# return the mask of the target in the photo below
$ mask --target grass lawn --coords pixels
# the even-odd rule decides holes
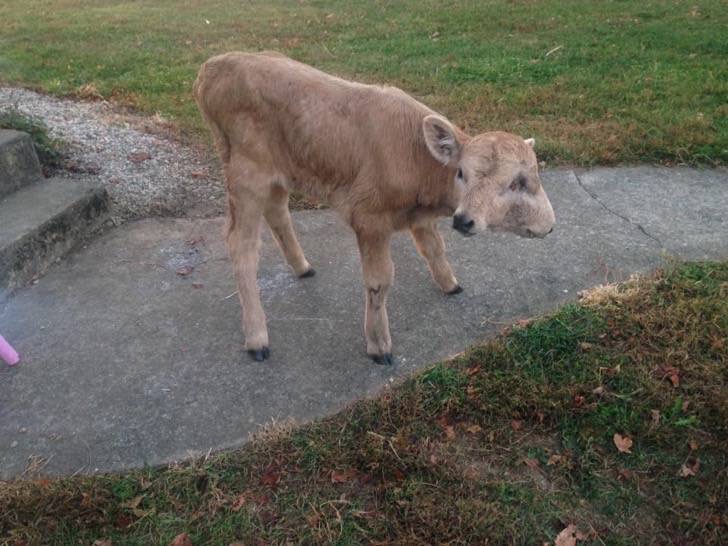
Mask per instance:
[[[298,428],[273,428],[242,450],[221,453],[174,468],[137,471],[126,474],[0,483],[0,544],[73,544],[132,545],[165,544],[185,532],[195,546],[229,544],[540,544],[553,541],[571,523],[579,530],[579,544],[725,544],[728,522],[728,263],[687,263],[620,286],[595,291],[579,303],[568,305],[551,315],[513,328],[496,340],[429,369],[372,400],[359,402],[338,415]]]
[[[673,163],[727,164],[728,158],[728,13],[722,0],[515,0],[511,1],[357,0],[144,0],[6,0],[0,2],[0,81],[39,88],[55,94],[109,98],[150,113],[159,112],[196,136],[204,134],[189,90],[200,62],[222,51],[275,49],[331,72],[365,81],[397,84],[473,132],[502,128],[538,139],[540,156],[550,162],[581,164],[650,161]]]

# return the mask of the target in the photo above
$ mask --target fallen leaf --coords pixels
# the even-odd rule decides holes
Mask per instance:
[[[699,447],[699,446],[698,442],[694,439],[691,439],[688,443],[690,448],[692,451],[696,451]]]
[[[467,427],[466,428],[467,433],[476,434],[482,431],[482,427],[476,424],[474,424]]]
[[[512,430],[517,431],[521,430],[523,426],[523,421],[521,420],[517,420],[513,419],[515,420],[511,420],[510,427],[511,425]]]
[[[93,546],[112,546],[113,543],[112,543],[111,539],[98,539],[93,542]]]
[[[125,503],[122,504],[122,506],[134,509],[138,508],[139,504],[140,504],[144,497],[144,495],[140,495],[133,498]]]
[[[136,509],[132,509],[132,514],[138,518],[141,519],[146,517],[155,513],[155,509],[153,508],[152,508],[148,510],[144,510],[137,508]]]
[[[555,540],[554,546],[576,546],[577,540],[584,540],[588,537],[577,530],[576,526],[573,524],[569,524],[566,528],[561,531],[557,536]]]
[[[599,386],[592,390],[592,394],[599,396],[602,396],[604,393],[604,388],[603,386]]]
[[[581,407],[584,405],[586,398],[582,395],[575,395],[574,398],[574,405],[577,407]]]
[[[448,440],[453,440],[456,438],[456,434],[453,426],[449,425],[444,428],[445,434]]]
[[[204,287],[204,284],[202,283],[195,282],[196,283],[192,283],[191,287],[192,285],[193,288],[200,289]]]
[[[463,471],[463,477],[468,480],[473,481],[479,479],[480,473],[476,466],[470,465]]]
[[[479,365],[475,365],[475,366],[467,368],[466,369],[466,375],[471,376],[475,375],[480,371],[480,367]]]
[[[272,466],[267,467],[260,479],[260,485],[274,486],[278,484],[280,480],[280,474],[276,468]]]
[[[627,436],[623,436],[617,433],[615,433],[613,437],[613,441],[615,445],[620,453],[631,453],[631,448],[633,444],[633,440]]]
[[[134,152],[129,154],[128,154],[127,158],[131,161],[135,163],[140,163],[144,161],[152,159],[152,157],[149,153],[145,152]]]
[[[448,426],[450,426],[452,422],[450,416],[445,413],[436,418],[435,421],[438,425],[444,429]]]
[[[206,173],[203,171],[192,171],[190,174],[191,177],[196,178],[202,178],[206,176]]]
[[[84,492],[83,494],[82,492],[82,498],[80,504],[82,507],[86,508],[90,507],[94,505],[94,500],[89,493]]]
[[[262,522],[267,525],[270,524],[278,519],[278,515],[274,510],[266,509],[268,510],[263,510],[259,513],[259,517]]]
[[[175,537],[169,545],[170,546],[193,546],[191,540],[188,535],[188,534],[183,532]]]
[[[342,471],[336,470],[331,471],[331,483],[345,483],[353,480],[357,475],[357,470],[353,468],[350,468]]]
[[[611,377],[619,374],[621,370],[621,365],[618,364],[618,365],[613,368],[602,367],[598,368],[599,372]]]
[[[189,265],[179,267],[176,271],[176,274],[180,276],[187,276],[192,273],[194,269],[193,267]]]
[[[566,458],[562,455],[558,454],[552,454],[549,458],[547,462],[547,466],[553,466],[558,464],[564,461],[565,459]]]
[[[592,350],[593,346],[593,344],[588,342],[580,342],[579,345],[580,349],[584,352],[588,352]]]
[[[129,526],[133,523],[133,519],[129,516],[124,514],[118,514],[115,520],[114,524],[117,528],[121,528],[121,529],[125,528]]]
[[[321,516],[318,512],[313,512],[306,516],[307,524],[308,522],[309,527],[314,528],[316,528],[320,522]]]
[[[393,475],[396,481],[402,481],[406,478],[405,477],[404,473],[400,470],[396,468],[395,468],[393,472]]]
[[[652,423],[655,425],[659,424],[661,419],[661,414],[659,410],[653,409],[651,412]]]
[[[247,499],[246,499],[245,495],[239,495],[235,500],[231,506],[231,509],[235,512],[239,511],[245,504]]]
[[[668,378],[673,386],[673,387],[677,387],[680,385],[679,370],[672,366],[666,366],[660,367],[660,371],[662,374],[662,378]]]
[[[700,468],[700,464],[699,460],[695,459],[691,464],[690,460],[685,462],[681,467],[679,474],[682,477],[686,477],[695,476]]]
[[[631,479],[634,475],[634,473],[628,469],[620,468],[618,472],[619,478],[623,480],[627,480]]]
[[[531,458],[524,458],[524,463],[530,468],[534,470],[538,470],[540,465],[539,461],[537,459]]]

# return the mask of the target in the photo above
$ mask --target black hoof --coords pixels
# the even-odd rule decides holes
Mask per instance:
[[[391,353],[386,353],[382,355],[374,355],[370,354],[369,357],[376,363],[380,365],[384,365],[389,366],[393,365],[395,360]]]
[[[299,278],[309,278],[315,276],[316,272],[315,269],[311,268],[310,269],[300,275],[299,274]]]
[[[254,361],[260,362],[266,360],[270,355],[270,351],[268,347],[262,347],[264,348],[253,350],[248,350],[248,353]]]
[[[454,295],[459,294],[463,292],[463,288],[459,285],[457,285],[457,286],[445,294],[450,295]]]

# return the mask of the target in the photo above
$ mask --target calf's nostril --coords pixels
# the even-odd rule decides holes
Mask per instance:
[[[552,233],[554,229],[553,226],[548,232],[548,234]]]
[[[475,223],[474,221],[470,219],[464,214],[456,214],[453,218],[453,228],[463,233],[467,233],[474,227]]]

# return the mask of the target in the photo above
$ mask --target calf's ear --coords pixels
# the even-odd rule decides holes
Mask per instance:
[[[423,119],[423,131],[426,144],[432,156],[438,161],[444,165],[456,163],[459,160],[462,144],[457,137],[455,130],[451,123],[441,116],[433,115],[429,115]]]

